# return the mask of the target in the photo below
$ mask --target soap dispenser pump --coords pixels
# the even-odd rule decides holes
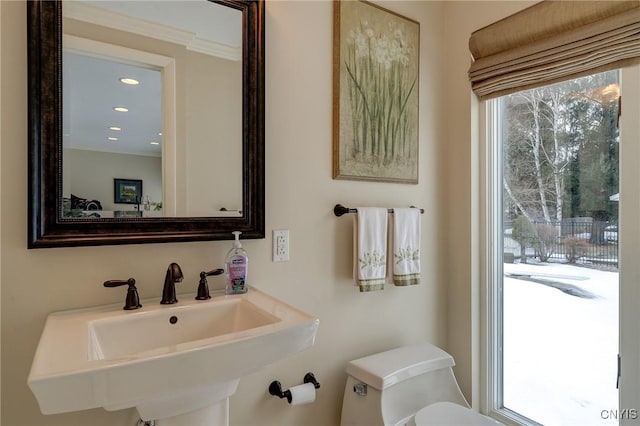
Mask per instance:
[[[225,263],[225,271],[227,280],[226,287],[226,294],[237,294],[246,293],[248,289],[247,285],[248,257],[246,252],[242,247],[239,237],[241,233],[240,231],[234,231],[235,240],[232,249],[228,252]]]

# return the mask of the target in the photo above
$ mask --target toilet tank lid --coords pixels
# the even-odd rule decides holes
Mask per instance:
[[[358,380],[375,388],[381,390],[407,379],[439,369],[453,367],[455,363],[452,357],[442,349],[428,343],[422,343],[398,348],[357,359],[348,363],[346,372]]]

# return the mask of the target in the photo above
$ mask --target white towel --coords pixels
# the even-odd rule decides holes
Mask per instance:
[[[418,284],[420,283],[420,243],[421,239],[420,210],[416,208],[394,208],[393,223],[393,281],[396,286],[404,286]]]
[[[362,292],[382,290],[386,279],[387,227],[387,219],[388,213],[386,208],[372,208],[358,207],[357,212],[354,216],[354,279]]]

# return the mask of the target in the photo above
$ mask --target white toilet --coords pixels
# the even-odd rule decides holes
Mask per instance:
[[[428,343],[424,343],[390,350],[351,361],[348,365],[346,371],[348,375],[343,401],[341,425],[386,426],[415,425],[420,426],[471,425],[496,426],[502,423],[471,410],[460,390],[452,370],[455,364],[453,358],[443,350]]]

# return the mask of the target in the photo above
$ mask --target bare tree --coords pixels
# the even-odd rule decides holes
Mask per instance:
[[[530,114],[531,119],[530,123],[531,127],[527,129],[525,141],[527,141],[530,147],[530,151],[534,161],[535,172],[534,176],[537,183],[537,187],[539,199],[539,204],[544,220],[550,222],[550,217],[547,199],[548,188],[545,187],[545,183],[543,177],[542,166],[544,151],[542,131],[542,122],[544,118],[541,109],[543,102],[544,89],[533,89],[528,91],[521,92],[517,95],[521,97],[526,101],[526,106]]]
[[[507,106],[510,118],[507,141],[509,156],[505,173],[504,186],[511,200],[530,221],[535,218],[547,222],[562,220],[564,211],[565,179],[568,168],[580,142],[567,137],[565,129],[569,118],[567,112],[567,98],[571,92],[569,85],[558,85],[523,91],[508,97]]]

